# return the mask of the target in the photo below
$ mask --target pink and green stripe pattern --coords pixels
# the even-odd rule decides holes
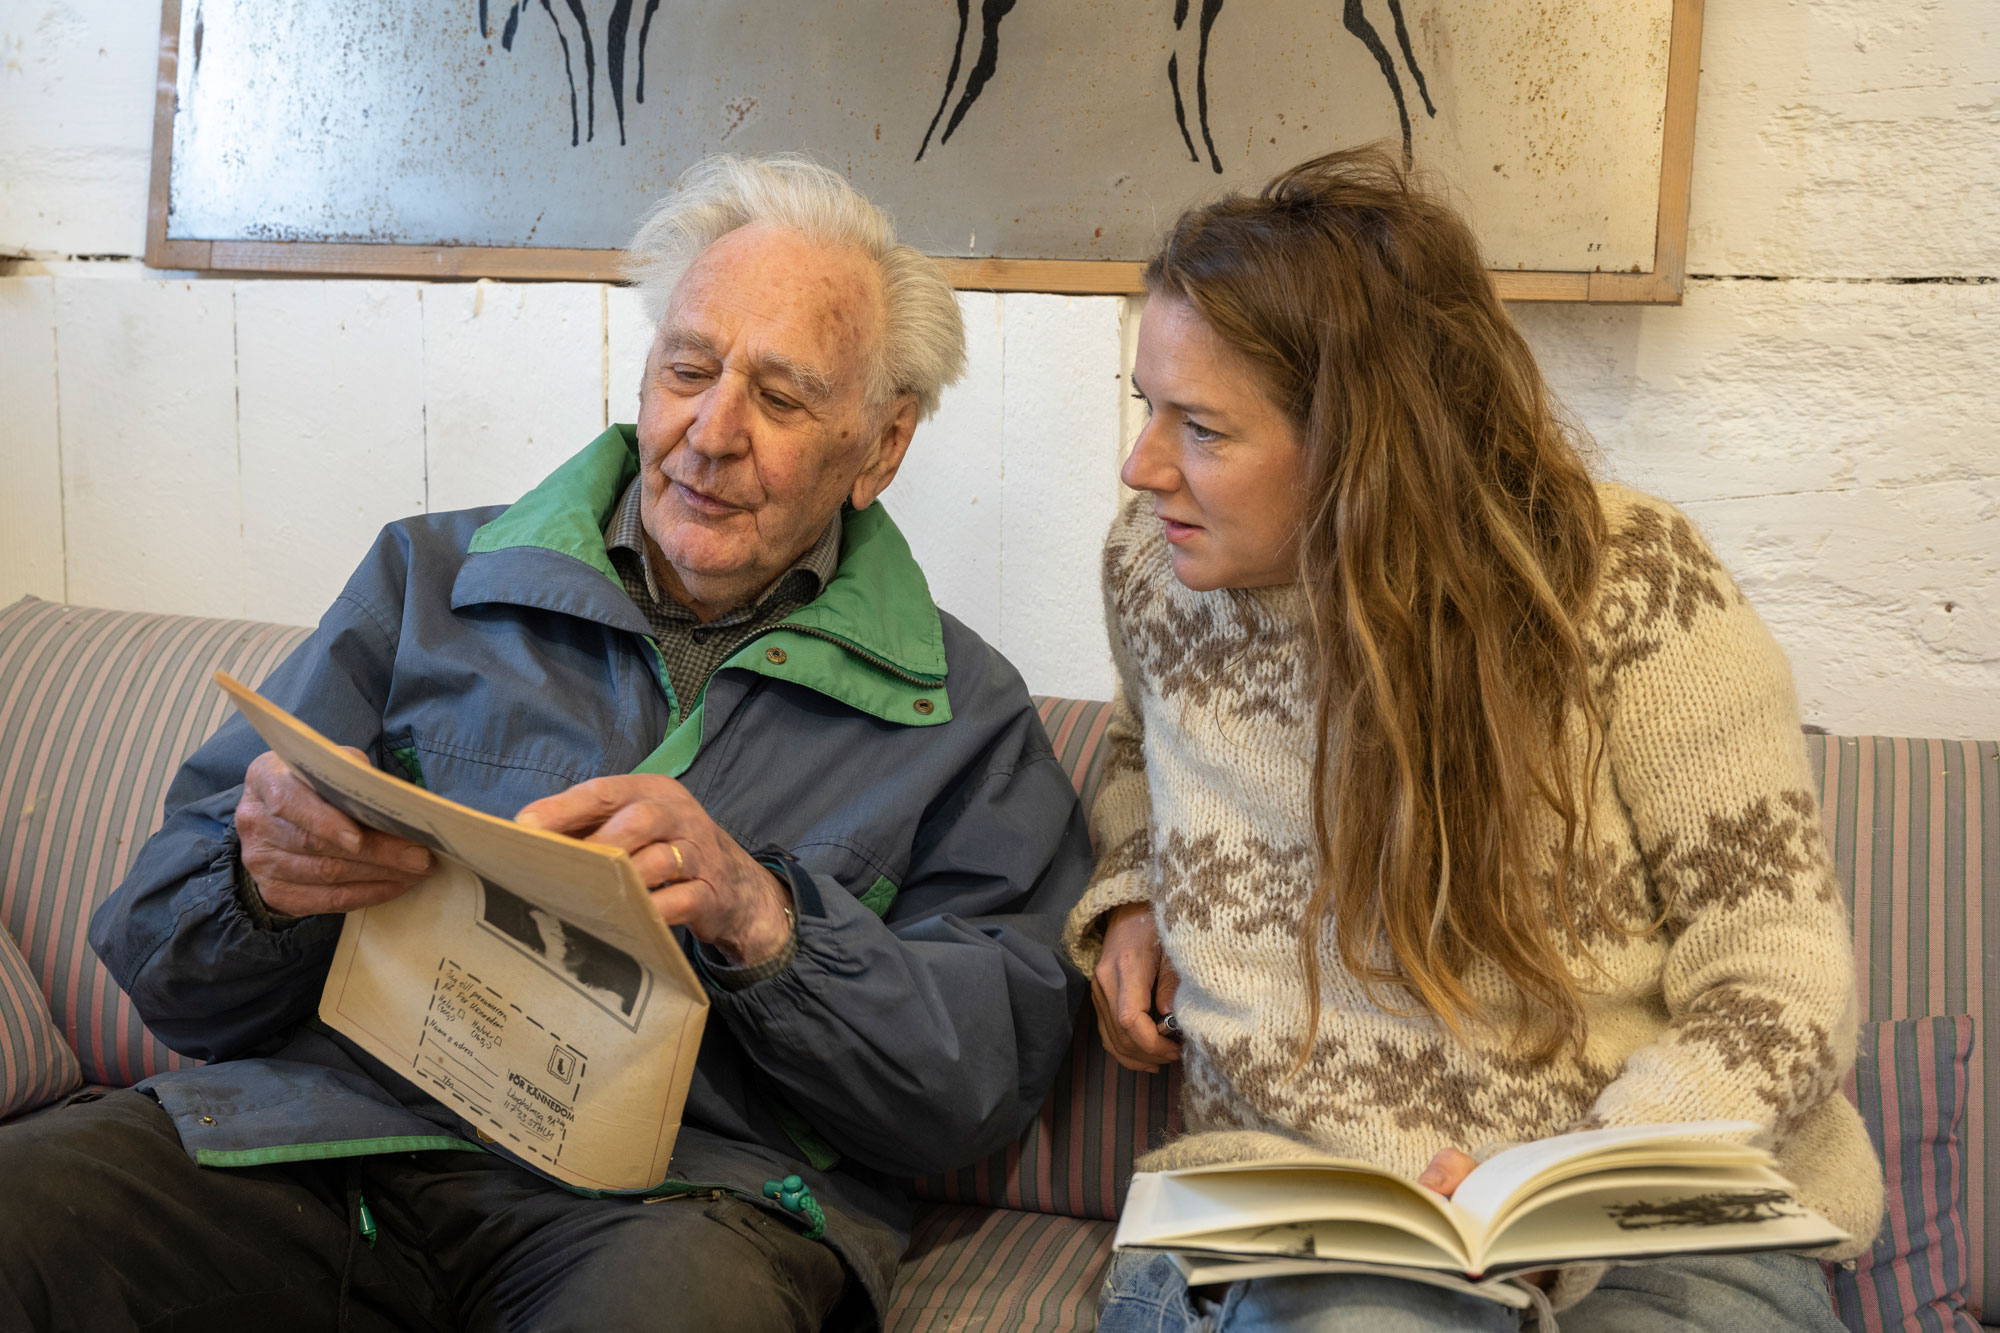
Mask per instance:
[[[1867,1333],[1976,1333],[1978,1326],[1966,1310],[1967,1232],[1960,1204],[1964,1146],[1962,1142],[1975,1023],[1968,1015],[1864,1023],[1856,1063],[1845,1090],[1861,1111],[1884,1162],[1888,1196],[1887,1217],[1872,1251],[1852,1267],[1833,1268],[1832,1284],[1836,1308],[1847,1327]]]
[[[1839,881],[1850,905],[1855,943],[1860,1009],[1863,1021],[1888,1022],[1932,1016],[1970,1015],[1972,1022],[1964,1113],[1964,1142],[1957,1166],[1968,1240],[1965,1276],[1973,1318],[2000,1318],[2000,1229],[1989,1226],[1988,1203],[2000,1195],[2000,1063],[1987,1059],[1987,1039],[2000,1024],[2000,791],[2000,743],[1988,741],[1809,735],[1807,752],[1820,779],[1825,826]]]
[[[1095,1327],[1097,1288],[1111,1251],[1112,1222],[971,1206],[920,1204],[886,1322],[891,1333],[1082,1333]]]
[[[120,1085],[183,1062],[148,1033],[88,948],[84,933],[91,909],[110,891],[161,818],[164,792],[177,766],[226,716],[227,703],[208,681],[216,668],[258,682],[308,631],[255,623],[84,609],[28,599],[0,610],[0,926],[20,947],[20,967],[0,970],[0,1010],[22,1010],[8,988],[34,987],[91,1083]],[[1852,907],[1863,1019],[1874,1021],[1876,1078],[1893,1080],[1881,1106],[1906,1105],[1916,1089],[1950,1094],[1959,1045],[1965,1051],[1959,1152],[1931,1145],[1884,1238],[1917,1245],[1904,1287],[1873,1279],[1872,1307],[1853,1306],[1852,1328],[1908,1328],[1898,1311],[1933,1309],[1924,1293],[1952,1280],[1947,1256],[1960,1253],[1970,1312],[2000,1311],[2000,1236],[1987,1229],[1988,1198],[2000,1198],[2000,1063],[1986,1060],[1985,1040],[2000,1015],[2000,746],[1991,741],[1809,736],[1838,877]],[[1055,1094],[1016,1144],[962,1170],[917,1181],[918,1228],[896,1303],[895,1328],[1084,1328],[1133,1157],[1177,1130],[1178,1088],[1172,1076],[1135,1076],[1105,1059],[1086,1012]],[[1047,697],[1036,702],[1052,744],[1087,805],[1101,778],[1109,704]],[[1941,1193],[1936,1170],[1955,1171],[1966,1237],[1954,1252],[1947,1222],[1922,1222]],[[24,1059],[6,1056],[0,1091],[10,1091]],[[11,1050],[34,1037],[0,1030]]]
[[[50,1103],[76,1089],[82,1081],[77,1059],[50,1019],[42,993],[12,938],[0,929],[0,1120]]]
[[[1018,1142],[962,1170],[924,1178],[912,1184],[913,1197],[937,1202],[979,1204],[1083,1218],[1115,1219],[1130,1179],[1133,1159],[1179,1130],[1179,1071],[1153,1076],[1125,1071],[1105,1055],[1087,1011],[1080,1017],[1068,1064],[1059,1074],[1051,1097]],[[1052,746],[1087,809],[1096,792],[1108,748],[1102,742],[1112,709],[1106,702],[1042,697],[1036,701]]]
[[[150,1035],[86,943],[89,913],[122,878],[135,853],[162,821],[164,792],[179,764],[221,723],[230,705],[209,679],[218,668],[253,683],[262,679],[310,631],[257,623],[86,609],[27,598],[0,611],[0,812],[0,925],[20,943],[30,971],[90,1082],[123,1085],[186,1061]]]

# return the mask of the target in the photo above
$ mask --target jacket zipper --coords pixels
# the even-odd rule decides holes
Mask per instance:
[[[774,627],[831,642],[861,658],[886,673],[918,688],[937,689],[943,684],[942,678],[923,678],[903,670],[841,637],[819,629],[790,623],[782,623]]]

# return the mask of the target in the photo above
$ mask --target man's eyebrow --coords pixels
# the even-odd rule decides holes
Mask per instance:
[[[776,352],[765,352],[752,357],[752,370],[760,377],[775,377],[783,380],[811,404],[816,405],[827,402],[836,396],[837,391],[831,376],[816,366]],[[725,359],[712,340],[698,331],[682,326],[668,326],[662,333],[662,346],[671,351],[682,351],[718,361]]]
[[[666,349],[685,351],[719,360],[720,353],[711,340],[701,333],[681,325],[668,325],[661,332],[661,346]]]
[[[778,353],[765,353],[752,359],[760,373],[770,372],[786,380],[812,405],[822,404],[836,397],[836,390],[831,377],[824,371],[812,365]]]

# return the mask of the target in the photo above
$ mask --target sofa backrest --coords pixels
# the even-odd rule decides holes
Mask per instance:
[[[255,684],[310,632],[304,629],[238,621],[97,610],[26,599],[0,610],[0,925],[17,941],[88,1082],[121,1085],[187,1062],[148,1032],[86,942],[90,911],[118,884],[138,849],[162,823],[164,791],[181,762],[220,724],[230,704],[209,678],[218,669]]]
[[[1178,1066],[1153,1076],[1122,1069],[1104,1053],[1088,1004],[1079,1019],[1068,1060],[1047,1103],[1015,1144],[959,1171],[921,1178],[908,1186],[913,1197],[937,1202],[986,1204],[1086,1218],[1115,1219],[1123,1202],[1135,1157],[1180,1131]],[[1035,701],[1057,755],[1088,810],[1100,783],[1107,748],[1102,744],[1111,709],[1108,702],[1041,697]]]
[[[177,766],[223,720],[229,704],[208,678],[218,668],[254,685],[305,637],[308,630],[248,622],[93,610],[28,599],[0,610],[0,924],[17,942],[90,1081],[120,1085],[183,1062],[147,1031],[86,944],[90,911],[119,882],[137,849],[161,823],[163,794]],[[2000,1226],[1987,1226],[1987,1201],[2000,1198],[2000,1060],[1987,1060],[1986,1039],[2000,1021],[2000,743],[1815,736],[1807,738],[1839,879],[1852,909],[1864,1020],[1964,1013],[1976,1018],[1963,1187],[1971,1238],[1971,1293],[1986,1311],[2000,1311]],[[971,1167],[914,1183],[919,1197],[1100,1218],[1116,1216],[1136,1154],[1178,1132],[1178,1075],[1133,1075],[1105,1057],[1086,1012],[1052,1098],[1016,1144]],[[1046,698],[1037,704],[1057,753],[1087,806],[1102,776],[1107,703]]]
[[[1861,1017],[1866,1022],[1964,1013],[1975,1018],[1960,1183],[1969,1237],[1969,1303],[1976,1317],[2000,1317],[2000,1226],[1989,1223],[1988,1206],[2000,1201],[2000,1061],[1989,1057],[1988,1036],[2000,1035],[2000,799],[2000,742],[1833,736],[1808,736],[1808,751],[1820,781],[1823,816],[1837,874],[1849,904],[1854,932]]]

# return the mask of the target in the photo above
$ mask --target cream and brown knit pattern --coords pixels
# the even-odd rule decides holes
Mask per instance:
[[[1290,1075],[1308,1009],[1295,949],[1315,869],[1309,800],[1314,736],[1303,597],[1297,588],[1194,593],[1173,579],[1163,535],[1144,496],[1123,509],[1104,550],[1105,598],[1120,682],[1103,785],[1091,816],[1101,862],[1068,927],[1067,945],[1086,974],[1096,964],[1105,912],[1126,903],[1150,901],[1182,984],[1176,1008],[1186,1034],[1184,1113],[1191,1135],[1168,1153],[1179,1161],[1241,1156],[1284,1135],[1414,1176],[1446,1145],[1475,1152],[1578,1128],[1728,1117],[1756,1121],[1805,1202],[1855,1237],[1840,1257],[1866,1250],[1879,1223],[1883,1180],[1859,1116],[1837,1089],[1853,1055],[1856,1027],[1850,936],[1825,849],[1787,665],[1780,650],[1685,516],[1661,501],[1609,484],[1599,489],[1611,534],[1601,591],[1587,621],[1606,751],[1592,795],[1595,849],[1612,917],[1635,933],[1579,923],[1593,960],[1573,963],[1588,991],[1586,1047],[1539,1062],[1496,1029],[1455,1037],[1427,1018],[1387,1014],[1343,967],[1331,936],[1322,943],[1322,1017],[1307,1067]],[[1498,967],[1475,967],[1467,982],[1504,1015],[1522,1011]],[[1537,834],[1552,878],[1560,823],[1547,812]],[[1670,903],[1663,930],[1643,930]]]

